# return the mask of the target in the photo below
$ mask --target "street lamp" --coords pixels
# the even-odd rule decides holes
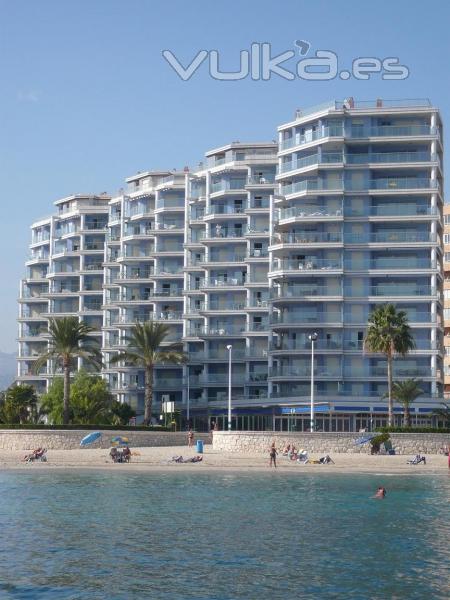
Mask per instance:
[[[314,400],[314,344],[318,337],[318,333],[314,332],[307,337],[311,342],[311,400],[310,423],[310,430],[311,432],[315,431],[315,423]]]
[[[231,405],[232,383],[232,345],[227,345],[226,347],[228,351],[229,355],[229,359],[228,380],[228,431],[231,431],[232,426],[231,417]]]
[[[187,375],[187,425],[189,430],[190,424],[190,383],[189,379],[190,375],[190,370],[189,366],[186,367]]]

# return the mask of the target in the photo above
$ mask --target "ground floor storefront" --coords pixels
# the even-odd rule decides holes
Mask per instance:
[[[311,432],[311,415],[309,407],[300,406],[298,407],[275,407],[256,409],[232,409],[231,429],[237,431],[267,431],[290,432]],[[316,407],[315,420],[315,432],[344,432],[373,431],[388,424],[388,415],[386,409],[360,411],[355,407],[354,411],[347,407]],[[190,424],[196,431],[205,431],[214,429],[222,431],[228,430],[228,413],[226,409],[214,409],[190,414]],[[445,423],[435,415],[432,408],[411,411],[411,427],[444,427]],[[396,407],[394,413],[395,426],[402,426],[404,418],[403,409]]]

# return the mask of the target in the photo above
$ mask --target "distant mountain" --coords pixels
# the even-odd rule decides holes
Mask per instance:
[[[6,389],[13,381],[16,375],[16,353],[6,353],[0,352],[0,390]]]

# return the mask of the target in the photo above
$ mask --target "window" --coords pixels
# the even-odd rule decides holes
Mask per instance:
[[[444,237],[444,244],[449,244],[450,242],[450,235],[449,233],[445,233],[447,234],[444,234],[443,239]]]
[[[446,214],[445,216],[444,214],[444,224],[449,225],[450,223],[450,214]]]
[[[450,252],[446,252],[445,254],[444,252],[444,261],[446,262],[450,262]]]
[[[444,299],[449,300],[450,298],[450,291],[449,289],[445,289],[447,290],[444,290]]]

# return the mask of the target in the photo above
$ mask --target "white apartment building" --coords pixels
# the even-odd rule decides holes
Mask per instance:
[[[327,431],[370,429],[386,423],[386,364],[383,356],[364,353],[362,344],[370,311],[380,304],[391,303],[407,312],[417,347],[407,357],[394,359],[394,379],[418,378],[425,393],[414,403],[413,423],[426,423],[443,396],[443,131],[438,109],[424,100],[356,102],[351,98],[296,112],[294,119],[278,127],[278,143],[234,143],[206,152],[206,162],[194,170],[145,172],[126,179],[127,187],[117,196],[76,196],[58,201],[59,214],[33,225],[32,258],[27,263],[27,278],[21,283],[18,378],[43,388],[54,372],[51,365],[39,377],[32,372],[33,359],[46,345],[47,316],[75,314],[98,328],[105,362],[104,375],[119,400],[130,403],[141,415],[144,401],[144,372],[129,365],[110,363],[110,357],[125,346],[125,337],[135,322],[154,320],[169,324],[167,343],[180,342],[189,357],[185,365],[157,366],[154,384],[154,415],[158,417],[162,401],[169,400],[199,429],[215,422],[226,428],[230,358],[233,426],[240,429],[308,430],[311,386],[311,334],[316,334],[313,393],[317,407],[317,428]],[[400,421],[402,408],[394,407]]]
[[[26,263],[27,277],[21,281],[19,299],[19,336],[17,381],[32,383],[40,393],[44,391],[53,377],[60,371],[54,364],[47,364],[37,374],[33,368],[34,360],[47,348],[48,317],[75,316],[97,330],[90,335],[101,340],[103,284],[103,261],[107,224],[109,195],[74,195],[56,201],[57,214],[32,225],[31,255]],[[91,368],[80,359],[78,367]]]

